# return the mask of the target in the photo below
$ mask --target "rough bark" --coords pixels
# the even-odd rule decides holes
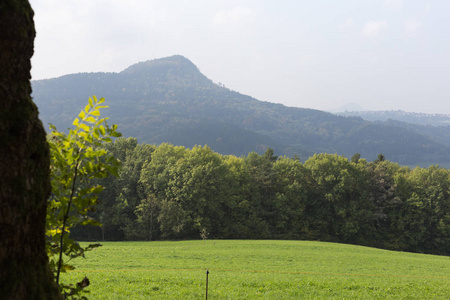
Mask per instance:
[[[30,59],[33,53],[35,33],[33,18],[33,11],[27,0],[0,0],[0,7],[0,200],[0,299],[59,299],[60,295],[48,266],[48,259],[45,253],[45,231],[46,203],[50,190],[49,167],[49,152],[44,129],[38,117],[38,111],[31,99],[30,71],[31,67]]]

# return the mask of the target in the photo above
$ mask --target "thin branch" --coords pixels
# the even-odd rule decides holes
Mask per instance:
[[[60,244],[60,248],[58,264],[56,279],[56,283],[59,287],[59,279],[62,262],[63,246],[63,239],[65,231],[66,224],[69,214],[73,197],[75,190],[76,181],[78,173],[79,164],[81,159],[81,155],[77,160],[76,165],[75,172],[72,184],[71,193],[69,200],[67,209],[63,219],[63,224],[61,233]],[[80,153],[80,149],[77,149],[77,155]]]

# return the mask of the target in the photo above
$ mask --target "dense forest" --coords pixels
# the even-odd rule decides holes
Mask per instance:
[[[119,138],[107,148],[123,163],[119,178],[100,179],[106,190],[100,195],[98,209],[90,215],[104,224],[101,228],[95,227],[76,228],[72,232],[73,237],[84,240],[145,240],[209,238],[214,239],[302,239],[349,243],[396,250],[450,255],[450,175],[449,170],[433,165],[427,168],[408,168],[386,160],[381,153],[374,162],[369,162],[357,153],[350,159],[334,154],[316,154],[303,163],[296,157],[277,157],[270,148],[263,154],[252,152],[245,156],[222,155],[213,151],[207,146],[196,146],[191,149],[164,143],[160,145],[139,144],[135,138]]]
[[[422,113],[408,112],[400,110],[393,110],[389,111],[347,111],[335,113],[339,115],[346,116],[360,117],[366,120],[371,121],[380,121],[384,122],[389,121],[395,121],[412,124],[429,126],[430,125],[433,127],[445,127],[449,128],[450,124],[450,115],[446,114],[437,114]]]
[[[190,148],[196,145],[209,145],[214,151],[226,155],[246,156],[251,151],[262,155],[270,147],[277,155],[298,156],[303,162],[315,153],[336,153],[349,158],[356,152],[370,161],[382,152],[390,161],[414,167],[435,164],[450,167],[449,126],[422,126],[415,124],[395,122],[371,122],[358,117],[345,117],[311,109],[289,107],[279,104],[264,102],[228,89],[223,86],[215,84],[200,72],[194,64],[182,56],[174,56],[166,58],[138,63],[119,73],[84,73],[68,75],[57,78],[32,82],[34,99],[37,104],[44,124],[52,123],[62,130],[70,126],[73,118],[84,105],[85,99],[94,94],[106,98],[110,107],[107,112],[111,122],[118,125],[124,136],[137,138],[140,142],[157,145],[165,142]]]

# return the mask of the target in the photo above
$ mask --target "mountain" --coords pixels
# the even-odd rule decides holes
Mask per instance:
[[[349,157],[356,153],[370,160],[375,159],[379,153],[383,153],[387,159],[408,165],[424,165],[433,163],[450,164],[450,146],[438,140],[433,139],[415,129],[389,123],[371,122],[358,117],[346,117],[311,109],[287,107],[283,105],[260,101],[218,85],[199,72],[198,68],[190,61],[182,56],[173,56],[166,58],[137,63],[118,73],[79,73],[51,79],[32,81],[33,97],[39,108],[41,118],[45,124],[50,122],[61,130],[71,126],[71,122],[87,102],[88,97],[94,95],[106,98],[106,103],[111,107],[103,113],[111,118],[109,122],[119,124],[119,129],[124,135],[137,137],[140,142],[156,144],[167,142],[188,147],[207,144],[214,150],[223,154],[245,155],[252,150],[262,154],[268,147],[272,147],[277,155],[299,156],[302,160],[315,153],[322,152],[343,154]]]
[[[410,112],[406,112],[401,110],[381,111],[365,111],[351,110],[347,109],[347,110],[335,113],[338,115],[345,116],[349,116],[360,117],[366,120],[371,121],[386,121],[393,120],[408,123],[420,125],[443,126],[450,126],[450,115],[446,114],[431,114]]]

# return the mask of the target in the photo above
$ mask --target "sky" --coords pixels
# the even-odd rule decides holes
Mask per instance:
[[[135,63],[180,54],[191,60],[208,78],[229,88],[260,100],[292,106],[332,111],[343,107],[349,110],[401,110],[414,112],[450,114],[450,1],[446,0],[255,0],[126,0],[29,0],[35,12],[34,20],[36,28],[35,53],[32,59],[32,79],[46,79],[79,72],[119,72]]]

